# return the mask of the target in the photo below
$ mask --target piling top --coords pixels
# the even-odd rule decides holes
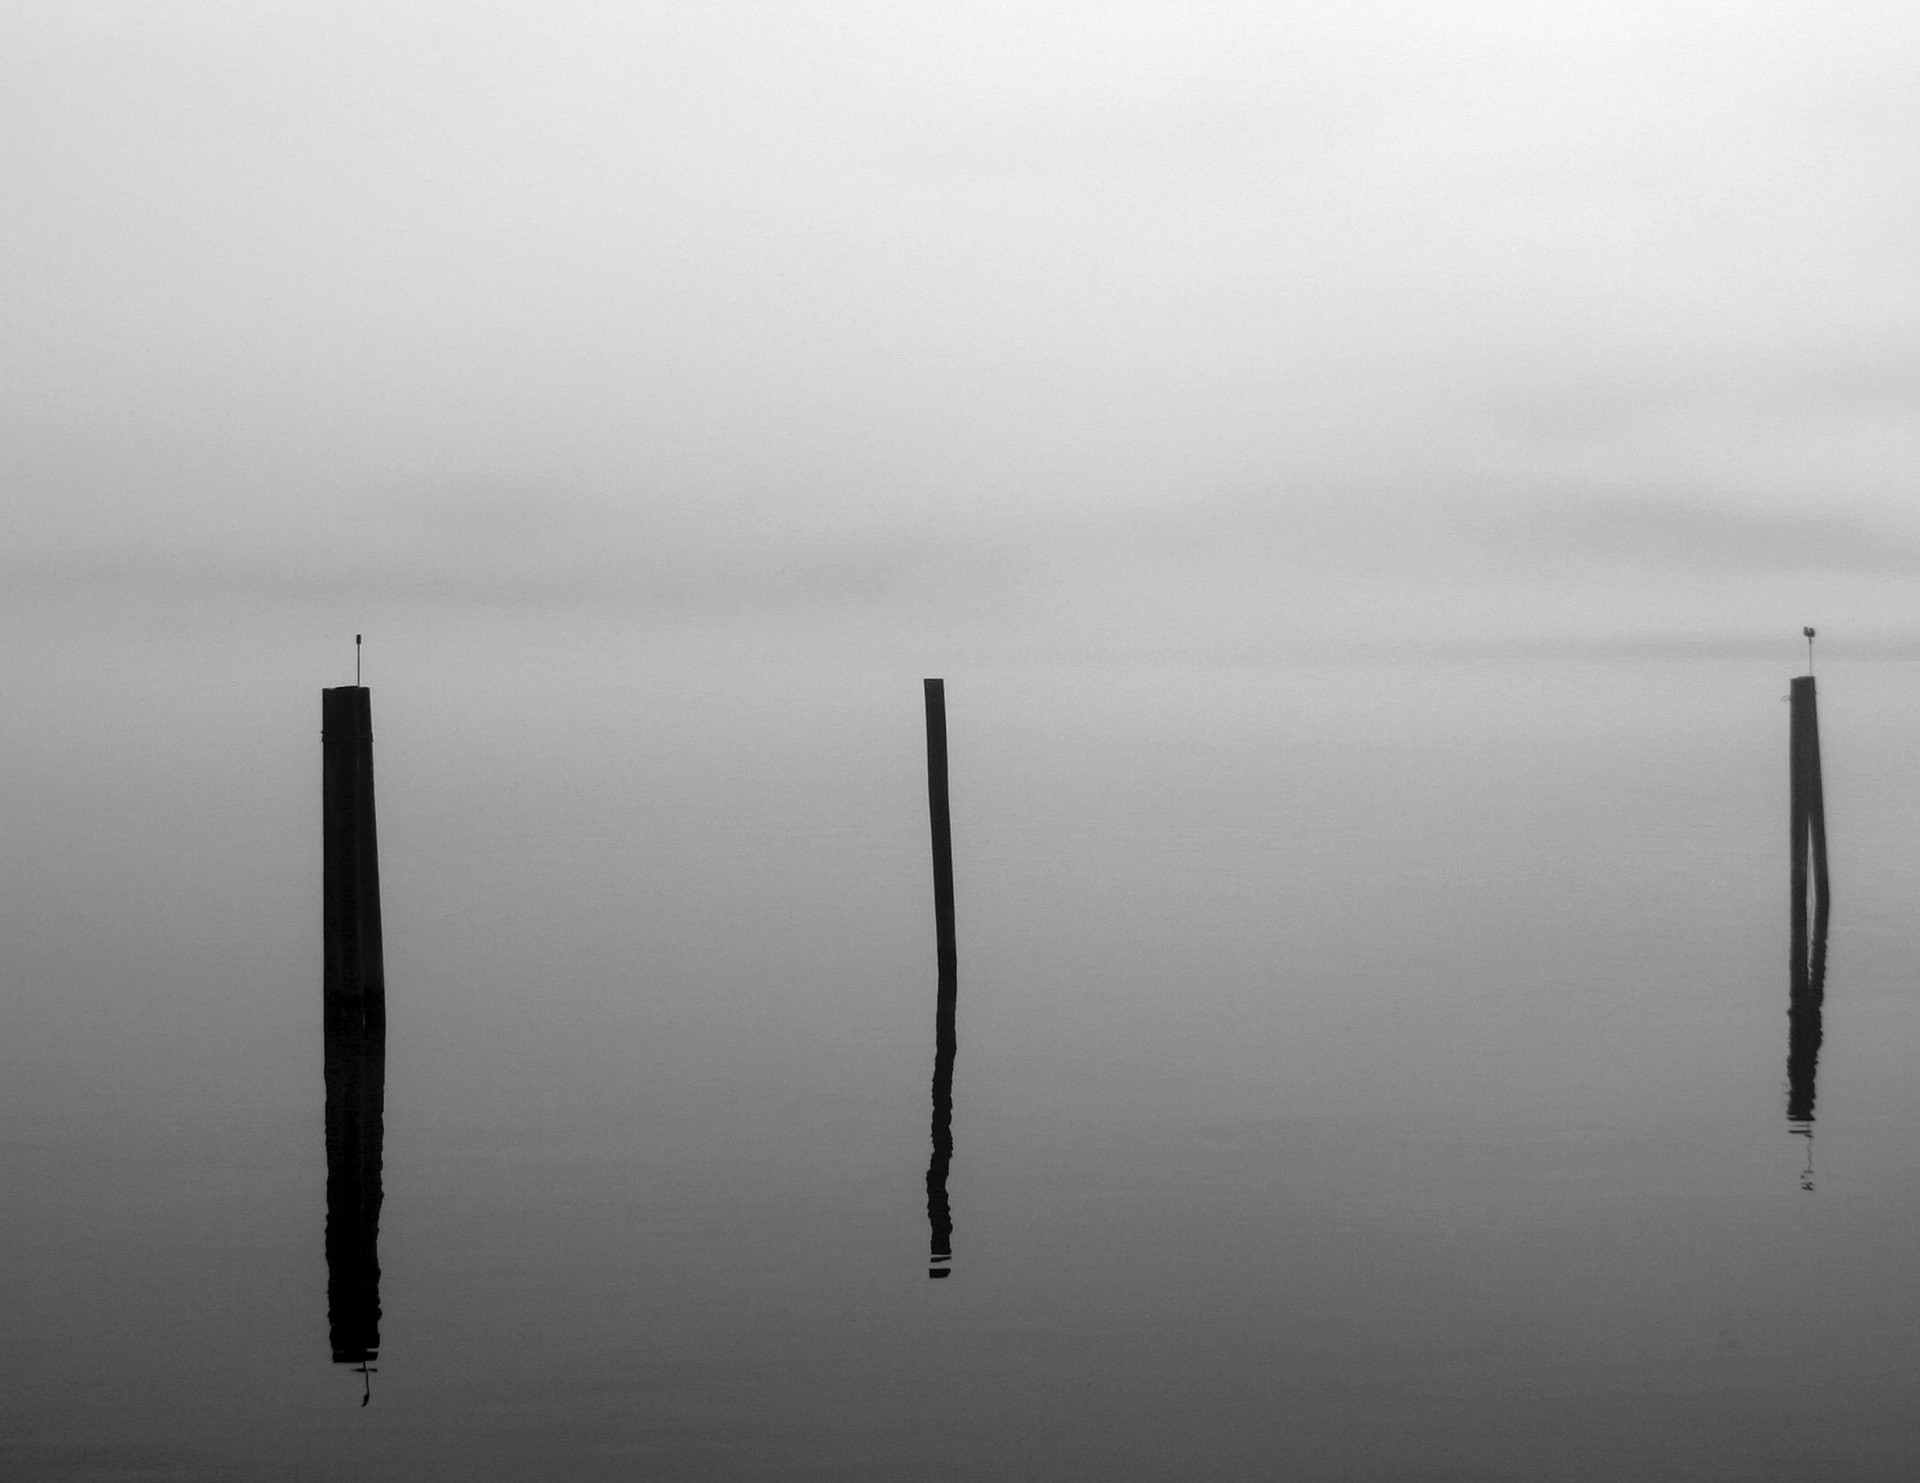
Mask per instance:
[[[322,689],[323,733],[337,737],[371,737],[370,691],[365,687],[356,685]]]

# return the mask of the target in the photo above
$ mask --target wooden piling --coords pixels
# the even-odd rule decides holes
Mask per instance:
[[[1816,901],[1828,899],[1829,887],[1822,776],[1815,682],[1813,676],[1800,676],[1791,681],[1792,720],[1791,725],[1792,820],[1795,899],[1805,900],[1809,862]]]
[[[339,996],[375,1002],[384,1014],[384,978],[369,690],[355,686],[323,690],[323,878],[324,990],[329,999]]]
[[[1813,676],[1800,676],[1791,681],[1790,766],[1790,885],[1793,959],[1803,972],[1809,952],[1809,871],[1810,867],[1814,912],[1825,913],[1830,897],[1815,683]]]
[[[934,880],[937,951],[938,962],[945,964],[956,962],[954,891],[948,784],[948,768],[944,680],[930,677],[924,681],[927,741],[928,788]]]

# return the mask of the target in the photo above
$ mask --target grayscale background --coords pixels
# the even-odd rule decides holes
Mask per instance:
[[[0,1473],[29,1480],[728,1479],[1897,1480],[1917,1467],[1920,888],[1920,12],[1910,5],[1409,3],[496,4],[14,0],[0,17],[0,829]],[[374,709],[389,993],[381,1353],[371,1406],[326,1351],[318,690],[351,683],[358,632]],[[1800,626],[1816,624],[1835,902],[1815,1138],[1787,1131],[1787,679],[1808,663]],[[934,965],[920,678],[947,679],[960,958],[951,1280],[925,1280]]]

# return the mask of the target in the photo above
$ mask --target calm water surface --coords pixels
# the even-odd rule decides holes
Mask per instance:
[[[319,695],[267,663],[194,687],[161,673],[46,686],[42,708],[0,724],[17,768],[6,808],[3,1213],[10,1339],[0,1363],[0,1472],[23,1479],[689,1478],[1901,1479],[1920,1467],[1920,1413],[1908,1396],[1920,1351],[1920,931],[1920,671],[1906,664],[1822,664],[1820,701],[1835,895],[1811,1140],[1788,1127],[1787,662],[947,671],[960,929],[947,1277],[930,1282],[929,1160],[936,990],[917,671],[638,664],[617,687],[442,651],[373,683],[389,985],[375,1374],[335,1360],[330,1338],[319,927]]]

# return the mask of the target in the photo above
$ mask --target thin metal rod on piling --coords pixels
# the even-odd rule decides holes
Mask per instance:
[[[929,678],[924,680],[927,742],[928,790],[933,864],[938,962],[943,964],[956,962],[955,919],[944,683],[940,678]]]

